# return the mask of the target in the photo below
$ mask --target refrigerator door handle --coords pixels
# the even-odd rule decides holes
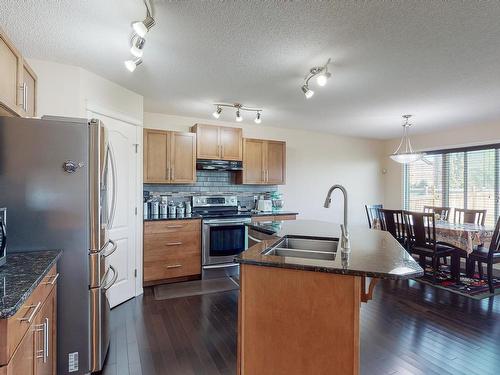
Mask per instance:
[[[113,182],[113,192],[111,206],[111,211],[109,217],[108,225],[108,229],[111,229],[114,221],[116,211],[117,197],[117,173],[116,168],[115,157],[112,149],[110,144],[108,144],[108,151],[110,159],[112,176]]]
[[[118,278],[118,274],[114,267],[110,265],[109,267],[113,272],[113,277],[112,279],[107,285],[103,286],[104,291],[106,291],[108,290],[113,286],[117,279]]]
[[[117,245],[113,240],[109,239],[107,245],[103,248],[106,249],[110,243],[112,245],[109,251],[103,252],[102,256],[106,258],[113,254],[116,250],[117,249]]]

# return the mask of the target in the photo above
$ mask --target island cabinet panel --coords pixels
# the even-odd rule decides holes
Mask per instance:
[[[276,141],[257,139],[253,139],[245,138],[243,142],[243,171],[237,175],[237,182],[244,184],[271,184],[269,185],[285,184],[286,166],[286,143],[281,141]]]
[[[196,135],[192,133],[144,129],[144,183],[162,183],[166,184],[177,183],[192,183],[196,182]]]
[[[166,220],[168,221],[145,222],[144,227],[144,267],[143,274],[145,285],[151,285],[181,280],[183,278],[198,278],[201,273],[201,220]]]
[[[280,375],[329,374],[359,374],[359,331],[360,277],[273,267],[241,264],[238,327],[238,375],[254,375],[267,374]]]
[[[202,124],[196,124],[191,129],[191,131],[197,134],[197,158],[200,159],[222,160],[237,161],[241,161],[243,157],[242,144],[242,129],[238,128],[218,126]]]
[[[16,314],[9,318],[0,320],[0,371],[0,375],[17,375],[21,374],[50,375],[56,374],[57,332],[57,271],[55,265],[35,289]]]

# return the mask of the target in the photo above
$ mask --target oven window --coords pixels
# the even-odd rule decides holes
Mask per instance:
[[[210,256],[226,256],[237,255],[245,250],[246,236],[246,229],[244,225],[229,225],[225,226],[215,226],[210,228]]]

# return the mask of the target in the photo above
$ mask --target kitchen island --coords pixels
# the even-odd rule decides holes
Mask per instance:
[[[366,302],[371,298],[376,281],[380,278],[395,279],[404,279],[422,276],[424,271],[389,233],[361,228],[352,228],[350,233],[351,249],[348,253],[342,252],[338,243],[340,233],[339,224],[317,221],[298,220],[286,222],[262,222],[249,224],[249,237],[255,244],[235,259],[240,265],[240,288],[238,334],[238,374],[246,375],[261,374],[286,375],[301,374],[359,374],[359,318],[361,302]],[[366,278],[371,278],[368,289]]]

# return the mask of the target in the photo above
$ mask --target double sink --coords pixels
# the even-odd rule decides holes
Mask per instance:
[[[263,252],[263,255],[271,255],[287,257],[292,257],[309,259],[328,260],[332,261],[335,260],[339,239],[327,238],[313,238],[302,236],[286,236],[271,247]]]

